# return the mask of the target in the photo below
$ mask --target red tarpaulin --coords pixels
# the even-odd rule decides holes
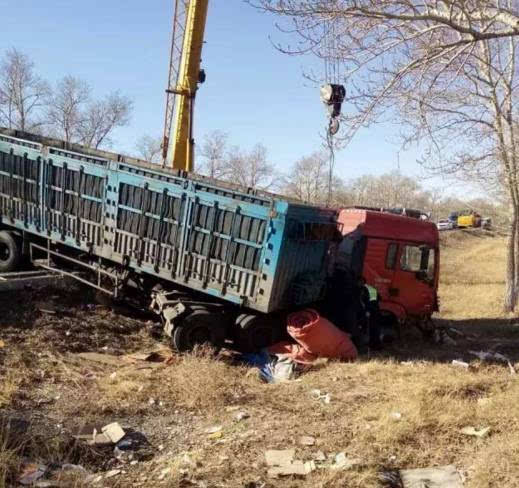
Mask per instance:
[[[290,314],[287,319],[287,332],[297,343],[281,342],[272,346],[267,350],[272,354],[278,354],[290,357],[295,361],[304,364],[309,364],[320,357],[350,361],[357,359],[357,351],[348,334],[339,329],[329,321],[310,308]]]

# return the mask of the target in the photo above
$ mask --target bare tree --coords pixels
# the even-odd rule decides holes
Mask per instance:
[[[85,105],[89,102],[91,89],[89,85],[84,81],[78,78],[71,76],[65,76],[62,80],[58,82],[54,91],[49,98],[46,117],[51,129],[55,131],[55,135],[67,142],[75,142],[79,136],[79,129],[83,123]]]
[[[267,149],[261,144],[257,144],[249,151],[243,151],[238,147],[234,147],[228,152],[226,166],[226,179],[247,187],[259,189],[267,189],[272,188],[276,181],[276,174],[274,170],[274,166],[267,161]]]
[[[101,101],[91,102],[86,110],[81,124],[79,128],[79,139],[81,143],[89,147],[98,148],[102,146],[109,147],[112,143],[110,136],[115,129],[128,125],[133,107],[133,102],[128,98],[122,95],[118,92],[114,92]]]
[[[0,122],[10,128],[26,131],[37,131],[44,123],[41,112],[49,93],[49,85],[34,72],[34,64],[26,55],[14,48],[10,48],[5,54],[0,66]]]
[[[287,175],[285,175],[282,181],[282,190],[285,194],[303,201],[314,204],[326,202],[328,194],[328,183],[329,171],[328,156],[322,152],[316,152],[308,156],[302,158],[295,162]]]
[[[516,115],[518,82],[516,45],[519,32],[519,2],[515,0],[430,0],[423,2],[407,0],[257,0],[252,2],[264,9],[285,16],[292,24],[292,32],[299,36],[300,44],[297,50],[285,50],[293,53],[309,52],[343,66],[341,80],[347,84],[348,100],[342,137],[347,142],[358,129],[381,116],[398,117],[405,124],[404,143],[427,144],[422,163],[432,171],[465,175],[490,173],[505,184],[511,203],[511,226],[507,266],[507,288],[504,305],[505,310],[513,310],[517,305],[519,278],[519,198]]]
[[[227,151],[227,141],[228,135],[222,131],[216,130],[204,137],[204,138],[199,152],[203,161],[199,169],[200,172],[212,178],[220,179],[225,178],[228,168],[226,155]]]
[[[138,141],[135,146],[139,157],[146,161],[154,163],[160,163],[162,155],[162,137],[155,138],[148,135],[143,135]]]
[[[430,213],[432,205],[437,202],[436,191],[425,191],[416,179],[402,174],[398,171],[393,171],[388,173],[377,176],[373,175],[365,175],[351,180],[345,183],[339,200],[341,205],[356,205],[380,208],[413,208],[425,211]]]

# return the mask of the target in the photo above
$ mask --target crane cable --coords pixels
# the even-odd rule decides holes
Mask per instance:
[[[332,201],[333,174],[335,163],[335,151],[333,135],[327,132],[327,142],[329,153],[329,166],[328,179],[328,183],[327,204],[326,202],[327,207],[331,207]]]
[[[326,133],[326,142],[328,147],[329,155],[328,188],[326,205],[330,206],[332,202],[333,173],[335,164],[335,144],[334,137],[337,133],[339,129],[339,121],[342,103],[345,97],[345,88],[340,82],[340,71],[338,51],[338,42],[336,20],[334,18],[323,21],[323,34],[324,50],[323,55],[324,61],[325,83],[321,88],[321,101],[327,106],[329,121]]]

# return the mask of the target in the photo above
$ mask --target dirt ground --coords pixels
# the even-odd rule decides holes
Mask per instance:
[[[269,487],[377,487],[381,471],[454,464],[464,476],[466,488],[519,487],[519,385],[506,362],[481,361],[469,351],[493,351],[509,356],[512,366],[519,367],[519,319],[501,315],[499,301],[503,288],[502,264],[504,237],[488,233],[461,233],[444,236],[440,295],[443,312],[436,319],[439,324],[458,329],[462,334],[444,344],[427,343],[415,330],[404,331],[401,339],[381,352],[365,355],[354,364],[322,363],[293,382],[273,385],[262,383],[253,369],[238,365],[229,352],[215,358],[202,351],[184,356],[165,355],[169,360],[154,362],[127,358],[128,354],[156,349],[158,345],[148,334],[150,318],[97,305],[91,292],[81,287],[0,295],[0,426],[0,486],[15,486],[24,462],[81,464],[92,476],[86,482],[83,474],[60,480],[61,486],[152,487],[159,486],[264,488]],[[141,433],[147,440],[131,457],[116,458],[112,448],[92,447],[72,437],[87,426],[117,422],[126,430]],[[268,477],[265,450],[294,448],[296,460],[309,461],[344,453],[352,463],[345,469],[335,469],[332,462],[322,462],[311,474],[274,479]],[[77,354],[92,352],[119,357],[110,364],[84,359]],[[462,434],[461,429],[468,426],[491,429],[482,438]],[[315,398],[314,389],[329,395],[329,404]],[[451,364],[453,359],[469,362],[469,369]],[[303,435],[315,438],[314,446],[302,440]]]

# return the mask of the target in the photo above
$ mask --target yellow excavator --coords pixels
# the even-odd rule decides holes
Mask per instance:
[[[200,69],[201,63],[201,57],[209,0],[174,0],[174,8],[173,27],[168,84],[163,143],[163,166],[186,171],[194,171],[194,142],[193,133],[194,103],[199,84],[205,82],[205,72]]]

